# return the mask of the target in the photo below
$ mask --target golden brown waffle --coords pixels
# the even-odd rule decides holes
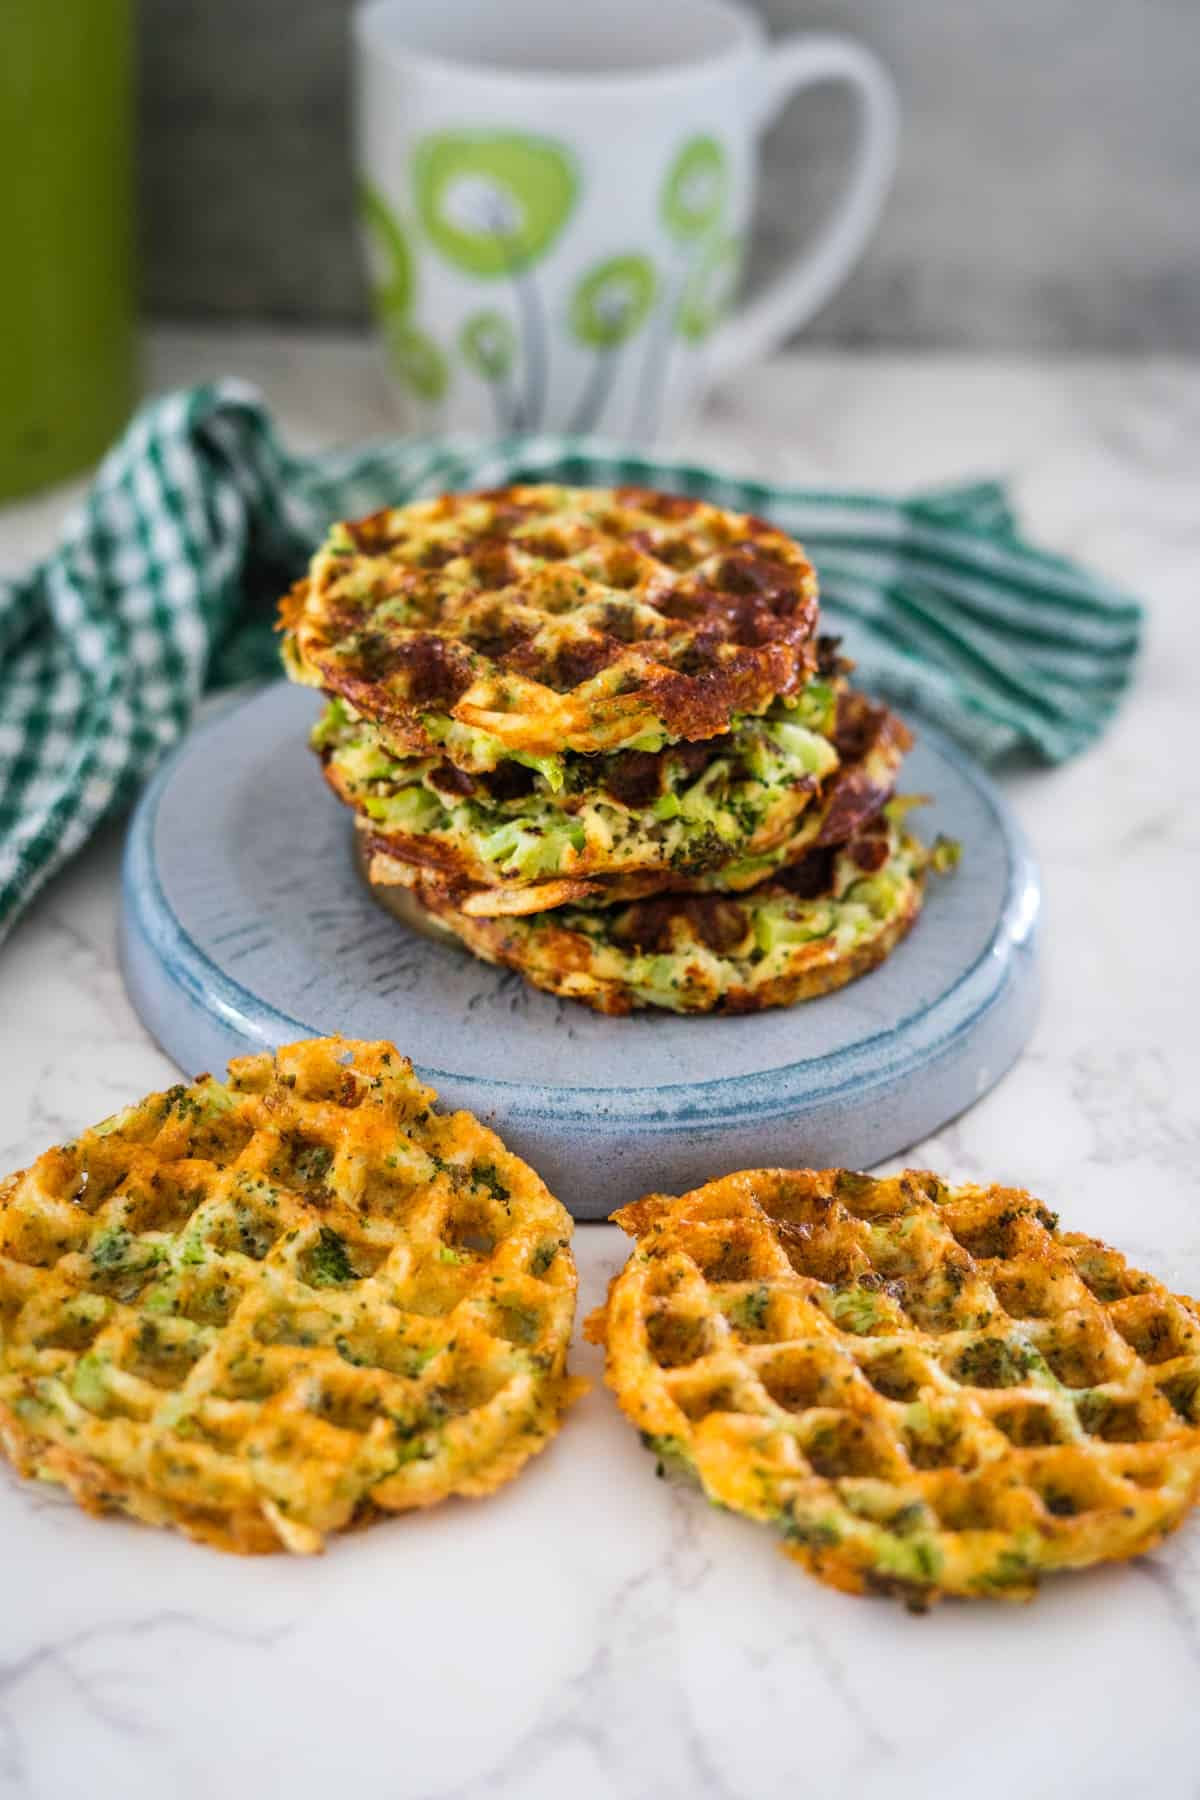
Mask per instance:
[[[737,713],[755,712],[801,686],[816,662],[817,580],[803,551],[783,533],[750,515],[729,512],[700,501],[633,488],[590,490],[551,486],[518,486],[490,493],[444,496],[335,527],[302,581],[282,604],[286,659],[292,677],[343,696],[384,731],[398,753],[442,751],[463,769],[487,769],[512,753],[540,756],[613,749],[650,734],[697,740],[725,732]]]
[[[565,1371],[576,1291],[569,1216],[534,1173],[467,1112],[444,1115],[394,1047],[329,1038],[231,1062],[228,1084],[207,1078],[151,1096],[0,1183],[0,1440],[20,1473],[65,1484],[87,1511],[120,1510],[231,1551],[318,1551],[326,1534],[379,1514],[492,1491],[552,1436],[574,1388]]]
[[[439,891],[444,902],[467,914],[483,918],[522,916],[570,904],[614,905],[660,893],[741,892],[818,847],[845,842],[888,800],[912,737],[898,717],[855,692],[842,695],[838,710],[847,758],[820,782],[808,776],[766,799],[753,815],[758,824],[740,840],[730,838],[731,819],[720,834],[680,836],[674,820],[658,827],[648,805],[644,816],[631,814],[631,829],[620,831],[620,814],[610,805],[597,809],[592,795],[583,795],[579,813],[569,811],[577,796],[566,796],[561,818],[582,820],[582,842],[563,851],[561,873],[527,879],[508,877],[479,853],[479,834],[453,829],[413,834],[386,831],[362,811],[356,819],[371,884],[379,888],[395,885]],[[718,751],[705,746],[680,746],[643,759],[653,765],[687,754],[697,757],[695,776],[725,781],[719,763],[736,765],[735,740],[718,739]],[[708,791],[727,795],[734,821],[755,791],[751,781],[740,790],[735,781]],[[343,801],[362,806],[363,795],[347,788],[331,761],[324,771]]]
[[[648,1006],[684,1013],[747,1013],[815,998],[847,984],[881,963],[912,927],[920,911],[929,853],[916,838],[881,812],[844,845],[811,855],[744,894],[670,894],[610,907],[569,905],[525,917],[477,917],[456,909],[436,886],[412,888],[408,897],[482,959],[518,970],[533,985],[615,1016]]]
[[[638,1244],[587,1332],[607,1345],[608,1377],[624,1410],[664,1460],[691,1473],[711,1500],[781,1529],[788,1551],[823,1580],[846,1591],[896,1593],[919,1607],[941,1594],[1027,1597],[1043,1572],[1133,1556],[1153,1547],[1200,1496],[1200,1311],[1095,1239],[1059,1230],[1056,1217],[1023,1190],[949,1185],[925,1171],[877,1180],[843,1171],[754,1170],[727,1176],[678,1199],[652,1195],[613,1216]]]

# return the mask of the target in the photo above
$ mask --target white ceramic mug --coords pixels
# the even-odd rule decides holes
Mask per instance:
[[[373,0],[356,14],[359,192],[377,317],[415,428],[501,433],[546,430],[601,433],[647,443],[688,413],[713,383],[775,348],[829,297],[859,255],[879,214],[896,162],[897,110],[892,82],[873,54],[845,38],[804,35],[769,44],[755,18],[726,0],[608,0],[588,6],[556,0]],[[753,206],[759,135],[797,90],[826,80],[847,83],[858,101],[858,142],[849,186],[833,218],[763,291],[730,312]]]

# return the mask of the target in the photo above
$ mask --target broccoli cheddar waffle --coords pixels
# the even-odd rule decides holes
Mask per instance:
[[[787,1551],[824,1581],[852,1592],[894,1593],[919,1607],[942,1594],[1027,1597],[1042,1573],[1133,1556],[1154,1546],[1200,1497],[1200,1311],[1095,1239],[1059,1230],[1057,1219],[1026,1191],[946,1184],[926,1171],[877,1180],[843,1171],[756,1170],[727,1176],[678,1199],[652,1195],[614,1215],[637,1245],[587,1330],[607,1345],[608,1378],[622,1407],[662,1460],[695,1478],[711,1500],[780,1529]]]
[[[370,879],[380,885],[434,882],[461,911],[482,916],[531,913],[590,896],[607,904],[662,890],[683,891],[711,885],[745,888],[813,844],[842,840],[888,798],[910,737],[898,719],[853,693],[840,696],[816,682],[805,693],[808,703],[743,722],[733,733],[705,744],[675,745],[655,754],[624,751],[597,758],[568,758],[562,792],[550,793],[544,778],[510,764],[490,775],[470,777],[443,764],[389,759],[372,740],[368,726],[339,723],[336,704],[315,733],[331,785],[353,807],[370,851]],[[869,714],[874,728],[852,740],[847,762],[840,761],[834,718],[860,720]]]
[[[836,639],[817,636],[816,580],[801,547],[765,522],[690,498],[635,489],[597,490],[528,486],[422,502],[336,527],[281,608],[288,674],[325,691],[328,703],[311,739],[331,788],[354,813],[359,863],[380,901],[406,923],[437,921],[481,959],[519,970],[532,984],[616,1015],[647,1005],[695,1013],[785,1005],[836,988],[887,956],[918,915],[926,851],[882,817],[912,737],[898,718],[850,686]]]
[[[20,1473],[62,1483],[88,1511],[119,1510],[233,1551],[319,1551],[327,1534],[378,1515],[496,1489],[554,1434],[574,1388],[565,1371],[576,1289],[569,1216],[532,1171],[468,1113],[443,1114],[392,1046],[327,1038],[233,1061],[225,1084],[207,1077],[147,1098],[0,1183],[0,1441]]]
[[[682,1013],[749,1012],[793,1004],[837,989],[880,963],[913,925],[920,911],[928,853],[899,823],[880,812],[845,845],[815,851],[745,893],[668,894],[612,907],[566,906],[530,916],[499,918],[470,916],[447,903],[437,886],[415,889],[413,898],[481,958],[518,970],[532,984],[610,1014],[626,1014],[638,1007],[657,1007]]]
[[[736,714],[763,711],[776,696],[797,691],[815,664],[816,581],[800,546],[763,521],[691,499],[630,488],[599,490],[530,485],[421,502],[334,527],[304,580],[283,603],[287,658],[294,677],[342,696],[378,724],[390,747],[402,754],[443,752],[460,769],[488,769],[506,757],[555,759],[565,750],[589,752],[713,736],[727,730]]]

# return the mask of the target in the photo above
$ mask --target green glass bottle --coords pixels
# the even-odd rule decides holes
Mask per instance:
[[[133,95],[133,0],[0,0],[0,392],[0,499],[23,494],[83,469],[103,452],[128,416],[135,390],[132,157]]]

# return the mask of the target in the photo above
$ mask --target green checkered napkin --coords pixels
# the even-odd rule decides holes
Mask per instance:
[[[766,516],[804,541],[820,575],[824,629],[842,633],[863,685],[939,722],[985,761],[1022,749],[1055,763],[1084,748],[1105,728],[1131,679],[1142,617],[1137,604],[1102,581],[1020,541],[1002,488],[990,482],[899,502],[868,494],[785,488],[575,440],[535,438],[490,445],[398,442],[301,458],[284,451],[256,392],[232,380],[169,395],[144,409],[106,460],[54,552],[22,579],[0,584],[0,937],[39,887],[107,817],[129,802],[153,766],[185,729],[204,688],[279,673],[271,624],[275,599],[299,572],[329,522],[430,493],[534,479],[603,486],[631,482],[693,494]]]

